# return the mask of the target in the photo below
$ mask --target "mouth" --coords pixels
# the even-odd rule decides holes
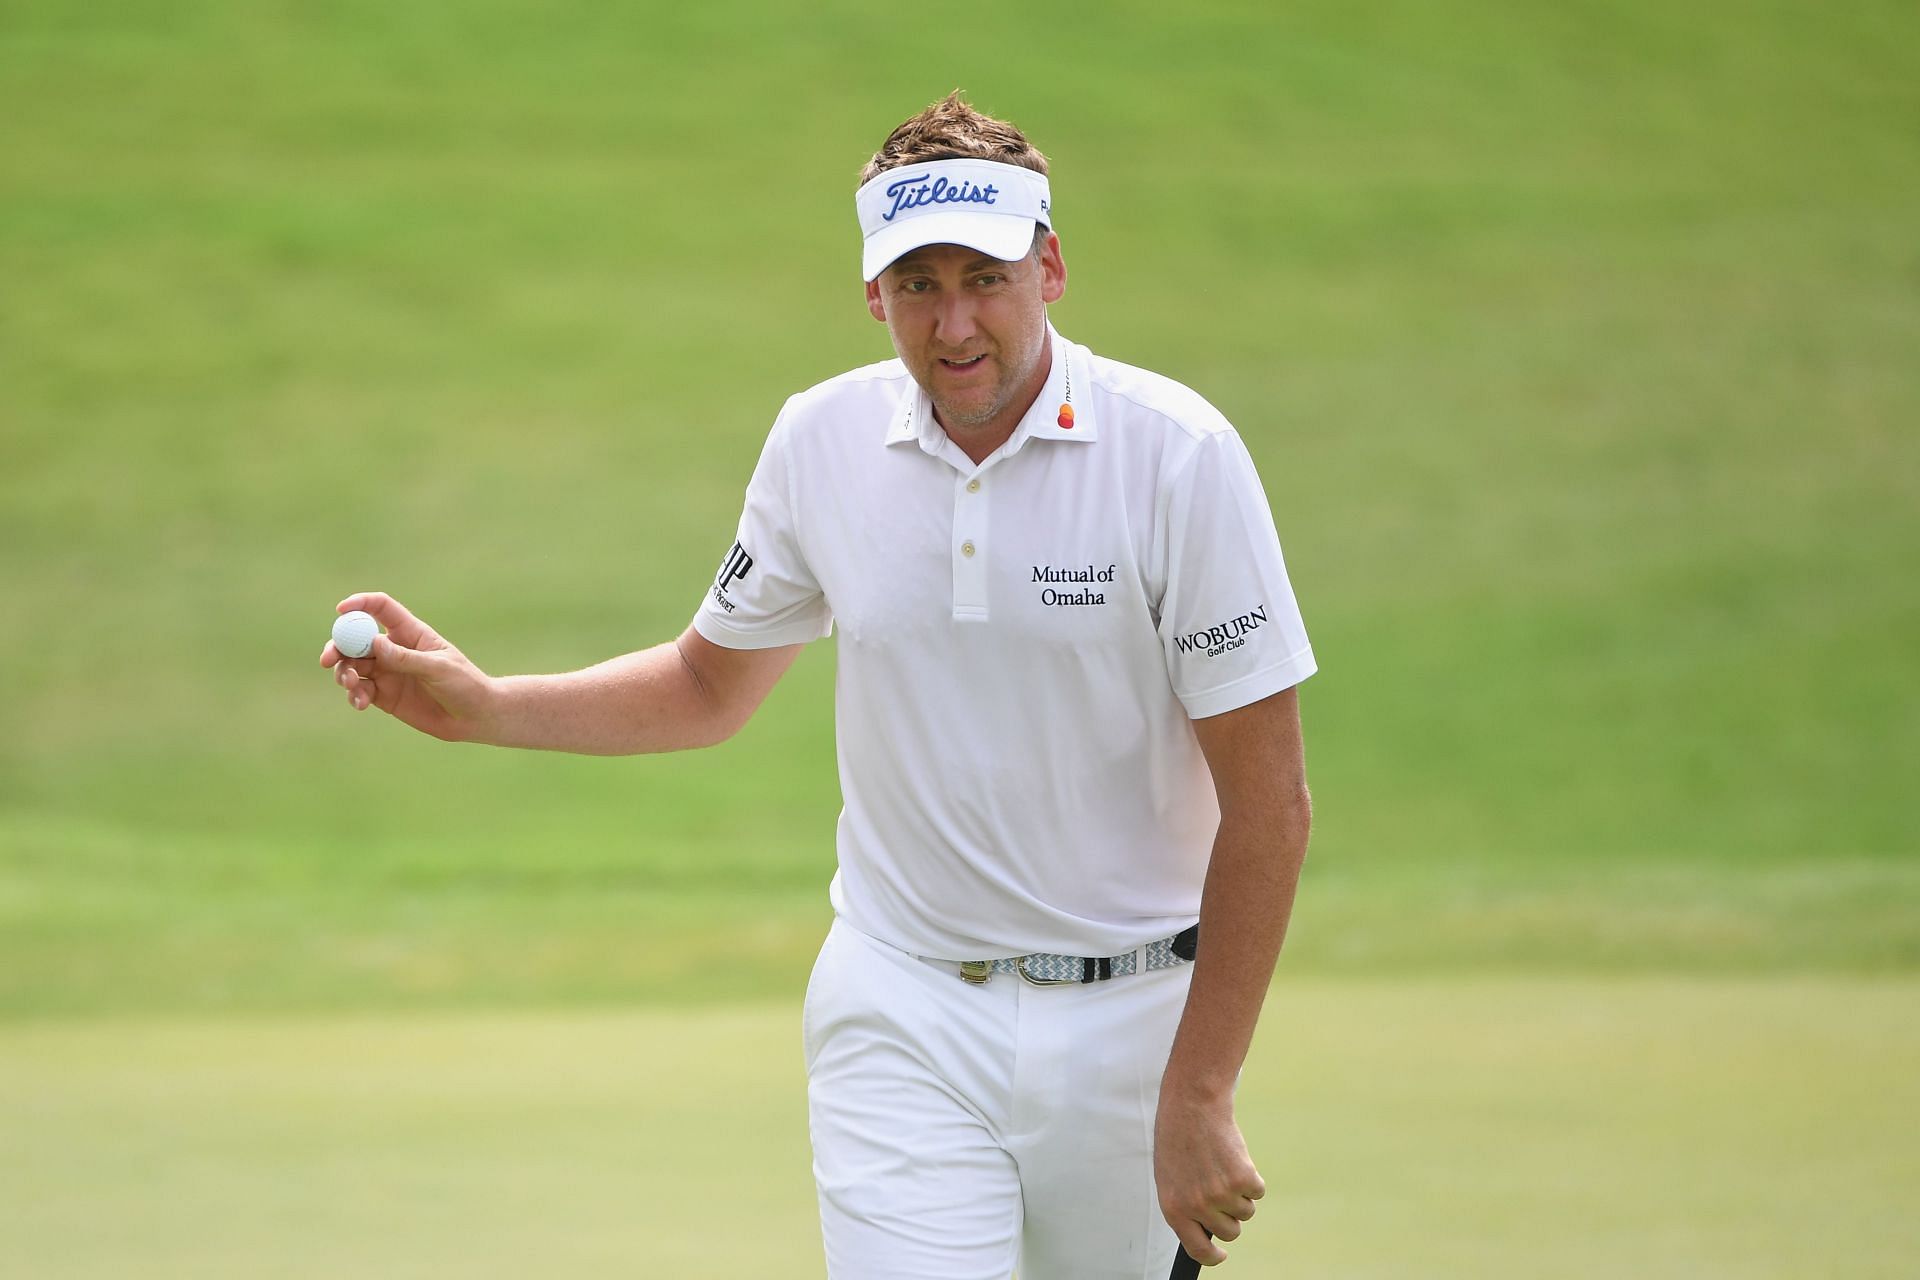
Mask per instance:
[[[946,368],[958,371],[970,369],[975,367],[986,358],[985,352],[966,359],[957,360],[942,358],[938,362]]]

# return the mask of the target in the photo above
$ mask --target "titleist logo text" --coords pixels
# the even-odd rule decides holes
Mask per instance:
[[[946,203],[975,203],[994,205],[999,188],[991,184],[980,186],[965,180],[955,183],[942,176],[930,180],[924,177],[902,179],[884,187],[884,193],[892,199],[892,206],[883,216],[883,221],[891,221],[898,213],[924,206]]]

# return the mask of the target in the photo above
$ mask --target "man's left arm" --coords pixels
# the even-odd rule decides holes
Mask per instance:
[[[1234,1119],[1233,1094],[1285,934],[1308,841],[1310,817],[1296,690],[1290,688],[1248,705],[1192,722],[1217,791],[1221,816],[1202,896],[1199,945],[1189,993],[1160,1092],[1155,1141],[1155,1171],[1161,1209],[1189,1254],[1207,1266],[1227,1257],[1217,1241],[1235,1241],[1265,1190]]]

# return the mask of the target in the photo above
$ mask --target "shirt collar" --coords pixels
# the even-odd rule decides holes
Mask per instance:
[[[1089,442],[1097,438],[1096,422],[1088,401],[1088,350],[1066,340],[1049,323],[1047,331],[1053,357],[1047,381],[1001,451],[1002,456],[1012,456],[1029,438]],[[925,453],[938,456],[947,436],[934,417],[930,399],[917,382],[909,378],[909,391],[892,417],[885,440],[888,446],[916,441]],[[1071,406],[1071,419],[1062,412],[1065,406]]]
[[[1068,341],[1049,324],[1048,332],[1053,358],[1047,382],[1017,427],[1008,445],[1008,453],[1016,450],[1025,439],[1040,439],[1088,442],[1098,438],[1094,416],[1088,404],[1089,376],[1087,350]]]

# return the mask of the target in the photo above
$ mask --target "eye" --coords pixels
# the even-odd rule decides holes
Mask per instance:
[[[925,293],[932,287],[931,282],[923,278],[915,278],[901,282],[899,287],[902,293]]]
[[[1004,282],[1005,278],[1003,275],[996,273],[989,273],[978,277],[976,282],[985,286],[991,286]]]

